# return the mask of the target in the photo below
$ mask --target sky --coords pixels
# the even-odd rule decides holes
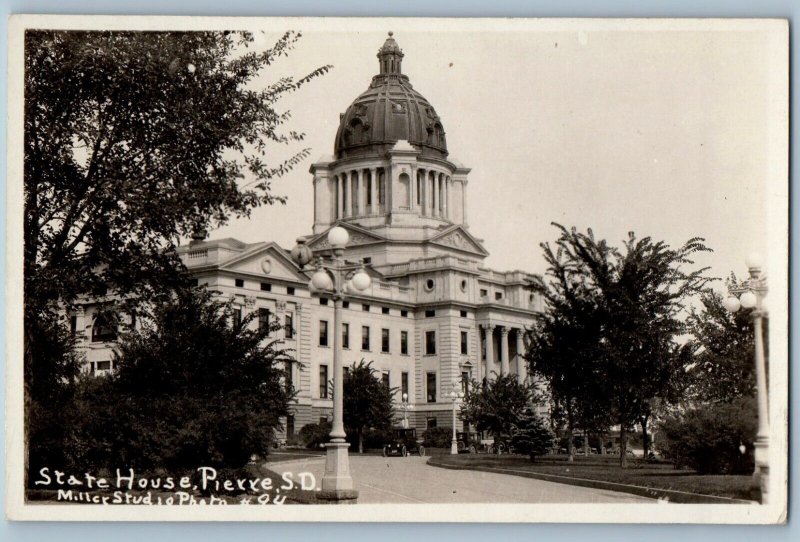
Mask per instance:
[[[617,25],[549,24],[493,28],[472,24],[410,25],[384,20],[379,23],[326,30],[325,23],[308,28],[294,51],[263,75],[263,84],[288,74],[300,76],[326,63],[334,66],[330,72],[278,103],[278,108],[292,110],[291,129],[305,132],[311,157],[273,185],[274,192],[288,197],[287,205],[262,208],[211,233],[210,238],[235,237],[248,242],[273,240],[290,249],[298,236],[309,234],[313,220],[313,188],[308,167],[321,156],[332,154],[339,116],[367,86],[378,69],[376,54],[390,29],[404,53],[403,70],[413,85],[434,106],[444,125],[450,157],[470,167],[467,214],[471,233],[482,240],[490,253],[486,266],[499,270],[520,269],[541,274],[546,269],[539,243],[554,241],[558,234],[551,222],[587,229],[619,247],[629,231],[677,246],[697,235],[715,252],[698,256],[698,266],[710,266],[712,276],[745,275],[745,257],[754,251],[769,256],[769,245],[780,252],[781,232],[771,230],[769,217],[785,192],[775,166],[788,160],[781,152],[781,108],[776,106],[787,82],[776,65],[775,42],[765,30],[645,29]],[[265,28],[258,44],[270,44],[283,28]],[[287,157],[290,149],[277,148],[274,161]]]

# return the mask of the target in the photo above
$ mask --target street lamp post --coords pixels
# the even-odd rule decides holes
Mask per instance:
[[[348,444],[345,439],[346,435],[343,422],[343,377],[341,331],[341,314],[344,296],[349,292],[366,290],[372,281],[363,266],[350,276],[353,270],[346,265],[343,256],[349,237],[346,229],[336,226],[329,231],[327,238],[333,253],[332,258],[326,262],[320,258],[316,270],[311,279],[312,290],[330,294],[334,302],[333,349],[333,416],[330,442],[326,444],[326,462],[321,491],[317,493],[318,497],[325,500],[355,502],[359,493],[354,489],[349,467]],[[292,257],[301,267],[310,261],[310,249],[299,240],[299,244],[292,251]]]
[[[762,272],[762,265],[760,256],[752,253],[746,260],[750,278],[739,284],[734,284],[729,287],[730,296],[724,300],[724,307],[731,312],[736,312],[741,307],[748,309],[753,309],[752,314],[754,328],[755,364],[756,384],[758,408],[758,429],[754,445],[755,465],[754,476],[756,484],[761,488],[762,504],[768,503],[768,474],[769,470],[768,457],[769,434],[768,401],[768,392],[764,351],[762,321],[767,312],[764,300],[767,293],[767,281]]]
[[[408,411],[414,410],[414,405],[409,403],[408,400],[409,398],[407,393],[402,393],[402,401],[400,407],[403,412],[403,416],[402,425],[403,429],[408,429],[409,424],[408,422],[407,415]]]
[[[453,455],[458,454],[456,423],[456,406],[458,401],[464,397],[464,395],[457,382],[453,382],[452,390],[450,393],[450,397],[452,401],[452,436],[450,453]]]

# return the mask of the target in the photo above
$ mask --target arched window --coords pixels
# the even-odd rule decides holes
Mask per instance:
[[[116,315],[106,312],[100,312],[95,318],[92,327],[92,342],[106,342],[115,341],[117,338],[117,320]]]

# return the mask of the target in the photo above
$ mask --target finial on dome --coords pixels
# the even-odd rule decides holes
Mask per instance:
[[[389,31],[388,34],[391,38],[393,35],[393,31]]]

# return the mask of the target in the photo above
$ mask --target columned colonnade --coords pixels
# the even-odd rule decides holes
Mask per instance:
[[[369,168],[358,168],[342,171],[334,175],[336,202],[336,219],[359,216],[378,215],[387,212],[387,190],[391,190],[388,181],[389,167],[371,167]],[[415,182],[410,182],[406,190],[410,201],[392,205],[392,210],[401,209],[419,212],[420,216],[448,219],[453,219],[452,187],[453,181],[449,174],[439,171],[421,167],[413,167]],[[401,182],[400,177],[394,182]]]
[[[515,344],[514,369],[513,374],[518,375],[519,382],[523,383],[526,379],[526,368],[523,356],[524,350],[524,328],[513,328],[492,324],[481,324],[480,328],[484,331],[481,335],[482,345],[482,351],[485,355],[485,372],[483,372],[483,363],[481,363],[482,374],[478,377],[492,378],[491,372],[495,370],[495,329],[499,330],[499,357],[500,369],[499,374],[507,375],[512,373],[509,355],[509,344],[513,337]]]

